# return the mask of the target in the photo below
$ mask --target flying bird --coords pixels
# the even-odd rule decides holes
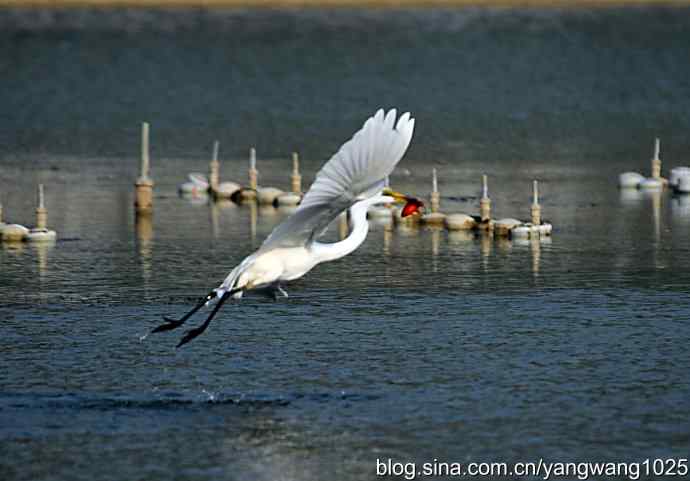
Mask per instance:
[[[261,290],[269,292],[276,298],[280,296],[287,297],[283,284],[303,276],[318,264],[342,258],[357,249],[364,241],[368,233],[367,209],[375,204],[406,203],[401,214],[405,216],[417,213],[423,204],[418,200],[386,188],[386,179],[407,150],[413,134],[415,121],[407,112],[396,120],[397,112],[393,108],[386,113],[381,109],[364,123],[363,127],[323,166],[296,211],[275,228],[256,252],[252,253],[233,269],[221,284],[201,299],[195,307],[180,319],[164,318],[166,322],[151,332],[168,331],[179,327],[204,306],[213,308],[203,324],[186,332],[176,347],[181,346],[203,333],[225,301],[231,297],[239,299],[248,290]],[[334,219],[349,208],[351,232],[344,240],[332,243],[323,243],[316,241]]]

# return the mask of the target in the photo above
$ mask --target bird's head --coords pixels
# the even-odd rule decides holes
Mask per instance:
[[[382,194],[393,198],[395,203],[399,203],[404,204],[401,213],[401,217],[405,217],[416,214],[421,214],[420,210],[425,207],[422,201],[414,197],[403,194],[393,190],[387,187],[383,190]]]

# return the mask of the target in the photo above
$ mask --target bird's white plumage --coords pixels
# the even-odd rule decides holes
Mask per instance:
[[[395,123],[397,111],[391,108],[386,115],[381,108],[364,123],[363,127],[324,165],[295,213],[274,229],[261,247],[260,252],[283,247],[295,247],[307,245],[320,235],[337,216],[356,202],[371,197],[381,191],[385,183],[385,179],[393,170],[402,157],[409,145],[413,133],[415,120],[406,112]]]
[[[333,157],[322,167],[299,208],[304,209],[314,205],[320,205],[344,198],[348,201],[370,189],[390,174],[410,143],[415,121],[409,119],[409,113],[402,115],[395,127],[396,110],[392,109],[384,116],[384,110],[379,110],[375,115],[367,120],[361,130],[356,133],[351,140],[345,143]]]

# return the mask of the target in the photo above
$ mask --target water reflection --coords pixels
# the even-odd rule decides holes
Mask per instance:
[[[468,247],[473,247],[474,243],[475,235],[473,231],[463,230],[458,231],[449,231],[447,234],[448,244],[453,247],[453,250],[458,250],[457,248],[462,247],[460,250],[464,251],[468,250]]]
[[[652,205],[652,209],[654,232],[655,246],[658,251],[661,234],[661,199],[662,191],[656,191],[647,193],[645,194],[651,198]]]
[[[482,232],[479,237],[480,241],[480,245],[481,263],[484,273],[488,273],[489,269],[489,258],[491,254],[493,247],[493,237],[490,233],[486,232]]]
[[[204,192],[199,193],[191,194],[180,194],[180,197],[185,200],[192,205],[205,205],[210,202],[210,198],[208,194]]]
[[[384,227],[383,236],[383,252],[384,256],[390,256],[390,247],[393,235],[392,229],[388,226],[387,225],[385,229]]]
[[[687,222],[690,218],[690,195],[674,195],[670,201],[671,208],[671,212],[674,218]]]
[[[637,207],[631,210],[631,214],[636,217],[623,217],[617,221],[629,224],[634,221],[639,232],[651,239],[651,260],[655,269],[665,269],[669,267],[669,258],[661,246],[671,239],[664,233],[669,231],[664,218],[664,203],[667,196],[671,196],[669,200],[671,215],[675,218],[682,218],[684,213],[690,213],[690,207],[687,200],[672,196],[667,189],[663,190],[653,190],[621,189],[620,194],[621,203],[626,207]],[[637,261],[635,252],[630,252],[626,265],[631,264]],[[623,224],[619,224],[619,228],[629,228]],[[616,256],[624,256],[622,253]]]
[[[153,237],[154,233],[153,224],[153,216],[147,215],[137,215],[135,220],[136,240],[136,246],[141,269],[144,292],[146,296],[149,290],[152,271]]]
[[[429,227],[431,240],[432,267],[432,272],[437,273],[439,269],[439,261],[438,259],[442,229],[439,227]]]
[[[642,191],[641,193],[643,198],[649,200],[651,207],[652,234],[653,262],[655,269],[661,269],[665,268],[665,262],[661,253],[662,233],[662,196],[666,192],[659,190],[654,191]]]
[[[37,242],[31,243],[31,248],[36,254],[39,278],[40,281],[43,281],[46,275],[48,270],[48,266],[49,254],[53,249],[55,245],[55,239],[50,241],[42,242]]]
[[[513,243],[509,237],[500,236],[495,238],[495,246],[498,251],[503,254],[507,254],[511,252],[513,245]]]
[[[404,237],[416,237],[420,234],[420,229],[419,224],[402,222],[396,225],[396,233]]]
[[[219,219],[220,213],[220,206],[215,202],[211,202],[209,205],[209,212],[211,227],[212,238],[216,240],[219,238],[220,232],[220,223]]]
[[[626,205],[633,205],[637,204],[645,198],[642,191],[636,188],[620,188],[619,191],[619,197],[621,204]]]
[[[437,227],[431,227],[431,236],[432,256],[436,258],[439,254],[440,242],[441,237],[442,229]]]
[[[235,203],[230,200],[224,199],[220,199],[209,203],[209,213],[211,225],[211,231],[213,239],[216,240],[222,235],[221,223],[222,217],[221,215],[223,211],[231,211],[239,208]]]
[[[269,219],[271,219],[275,224],[275,220],[278,216],[278,210],[271,205],[262,205],[258,207],[258,214],[262,217]]]
[[[529,248],[531,261],[531,272],[535,280],[539,278],[542,254],[543,248],[552,244],[552,239],[549,235],[542,237],[519,238],[508,241],[515,246],[523,248]],[[514,253],[517,255],[521,255],[525,252],[521,250]]]
[[[538,278],[539,274],[540,261],[541,257],[541,242],[539,237],[534,237],[530,239],[530,248],[532,260],[532,272],[534,279]]]
[[[24,252],[25,248],[25,242],[11,242],[1,241],[1,245],[4,250],[12,254],[20,254]]]
[[[39,299],[42,304],[48,301],[48,291],[43,287],[48,273],[49,256],[55,245],[55,240],[49,240],[51,241],[39,242],[35,242],[31,243],[31,250],[35,253],[37,262],[38,274],[38,279],[41,286],[37,293]]]

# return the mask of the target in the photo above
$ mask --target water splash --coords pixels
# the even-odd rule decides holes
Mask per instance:
[[[202,393],[205,394],[209,402],[213,402],[217,401],[218,397],[216,393],[211,392],[205,389],[202,389]]]

